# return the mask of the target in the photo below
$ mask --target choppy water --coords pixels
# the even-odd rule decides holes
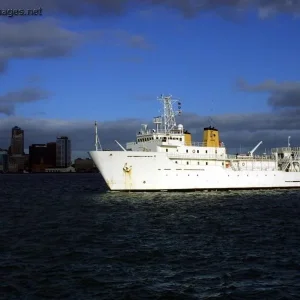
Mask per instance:
[[[75,174],[61,175],[46,174],[42,175],[1,175],[0,209],[0,299],[235,299],[300,299],[300,191],[276,191],[188,193],[102,193],[103,189],[99,174]]]

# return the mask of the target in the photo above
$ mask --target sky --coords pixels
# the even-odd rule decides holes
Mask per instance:
[[[202,140],[202,128],[210,124],[210,118],[219,130],[222,140],[229,149],[252,148],[262,139],[264,148],[287,146],[287,138],[291,135],[291,146],[300,146],[300,83],[299,79],[300,61],[299,19],[300,0],[202,0],[197,1],[179,0],[77,0],[76,4],[68,0],[27,0],[25,7],[22,0],[2,0],[0,6],[0,148],[8,148],[12,126],[20,126],[25,132],[25,148],[31,144],[55,141],[57,135],[66,135],[71,138],[74,155],[85,157],[88,151],[94,149],[94,120],[98,121],[100,138],[103,148],[115,148],[114,139],[123,144],[134,140],[141,123],[151,123],[153,115],[157,117],[160,105],[156,97],[162,94],[170,94],[181,101],[183,113],[178,122],[193,133],[193,140]],[[42,8],[42,15],[32,16],[5,16],[6,9],[36,9]]]

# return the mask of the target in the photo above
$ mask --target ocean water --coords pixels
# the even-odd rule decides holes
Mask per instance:
[[[103,182],[99,174],[56,174],[33,175],[1,175],[0,207],[0,299],[191,299],[300,299],[300,190],[226,192],[168,193],[105,193]]]

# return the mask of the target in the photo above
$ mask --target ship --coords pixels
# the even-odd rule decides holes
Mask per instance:
[[[148,128],[148,124],[142,124],[134,142],[128,142],[125,148],[116,140],[120,150],[111,151],[102,149],[98,135],[97,122],[95,122],[95,150],[88,153],[107,184],[108,190],[113,191],[187,191],[210,190],[259,189],[300,188],[300,147],[291,147],[289,136],[287,147],[273,148],[267,153],[255,155],[255,151],[264,141],[259,142],[252,150],[245,154],[228,154],[224,142],[220,140],[219,130],[213,126],[208,126],[203,129],[203,138],[201,142],[194,142],[191,133],[181,124],[176,124],[176,117],[182,114],[181,103],[170,95],[161,95],[158,99],[162,105],[162,115],[153,118],[153,128]]]

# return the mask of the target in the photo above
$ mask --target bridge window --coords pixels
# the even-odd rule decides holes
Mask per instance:
[[[206,165],[208,165],[208,162],[206,162]]]
[[[182,141],[182,138],[180,138],[180,141]]]
[[[206,153],[208,153],[207,149],[205,152]]]
[[[189,165],[189,162],[187,162],[187,165]]]
[[[168,152],[168,149],[166,149],[166,152]]]
[[[188,149],[186,149],[186,153],[188,153]]]
[[[197,150],[197,153],[199,153],[199,150]]]

